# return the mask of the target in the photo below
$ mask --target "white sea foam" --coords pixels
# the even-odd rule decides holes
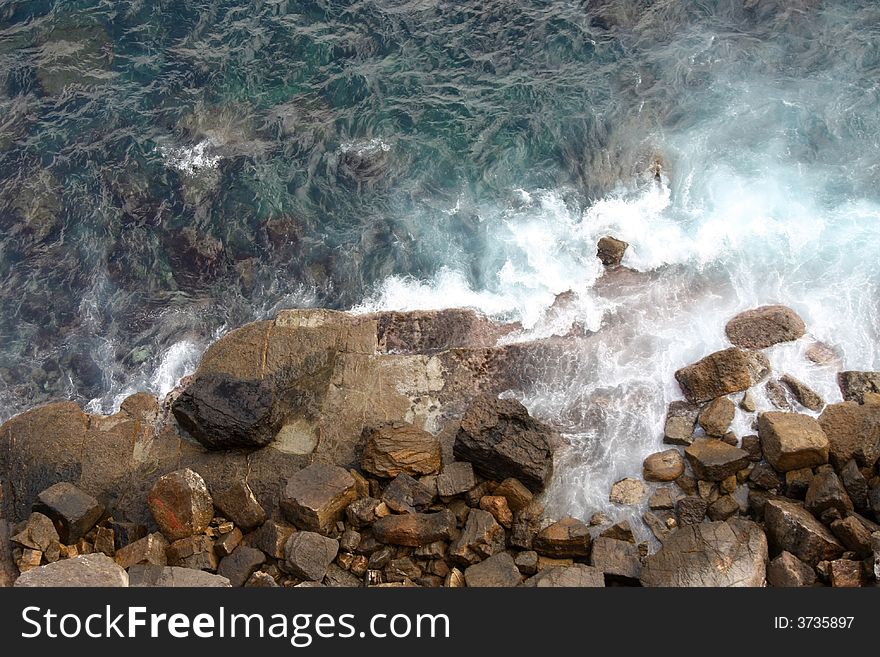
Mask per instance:
[[[373,138],[368,140],[344,142],[339,147],[340,152],[345,153],[353,153],[358,156],[367,156],[376,154],[380,152],[387,152],[391,150],[391,145],[379,138]]]
[[[190,176],[195,175],[201,171],[217,168],[222,158],[219,154],[212,152],[215,147],[214,142],[208,138],[192,146],[184,146],[176,147],[163,145],[158,149],[168,166],[172,167]]]

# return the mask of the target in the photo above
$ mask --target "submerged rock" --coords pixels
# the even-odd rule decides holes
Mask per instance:
[[[728,337],[735,346],[748,349],[763,349],[779,343],[798,339],[805,334],[806,330],[805,324],[795,311],[787,307],[779,305],[761,307],[743,312],[737,315],[728,322],[725,329]]]

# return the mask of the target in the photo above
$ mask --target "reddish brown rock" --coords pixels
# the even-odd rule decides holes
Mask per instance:
[[[823,560],[830,560],[838,557],[843,553],[843,548],[834,536],[806,510],[801,506],[793,502],[780,499],[768,499],[764,505],[765,526],[771,546],[778,550],[786,550],[808,564],[814,565]]]
[[[117,551],[115,555],[115,561],[121,567],[126,569],[137,564],[149,564],[163,566],[167,564],[166,550],[169,544],[160,533],[153,533]]]
[[[282,494],[280,505],[285,517],[301,529],[325,534],[340,518],[345,509],[357,496],[355,481],[347,471],[340,467],[319,463],[315,463],[297,472],[289,478]]]
[[[203,532],[209,525],[213,516],[213,502],[203,478],[191,469],[187,468],[167,474],[160,478],[151,489],[148,499],[148,504],[153,516],[166,538],[172,541]]]
[[[391,478],[403,473],[413,476],[425,475],[439,472],[441,464],[441,450],[439,440],[430,433],[410,424],[399,422],[392,422],[365,430],[366,443],[362,460],[362,466],[364,470],[378,477]]]
[[[812,567],[805,563],[789,552],[784,551],[770,562],[767,571],[768,585],[776,587],[803,587],[812,586],[816,581],[816,574]]]
[[[461,565],[474,564],[503,550],[505,546],[505,531],[495,520],[490,513],[477,509],[472,509],[469,514],[465,525],[459,537],[451,543],[449,550],[449,557]]]
[[[844,559],[840,559],[831,562],[830,566],[832,586],[838,588],[856,588],[862,586],[863,582],[861,562]]]
[[[450,540],[456,527],[455,515],[450,511],[445,509],[436,513],[413,513],[401,515],[391,515],[378,519],[373,525],[373,534],[378,542],[413,547],[418,547],[441,540]]]
[[[790,308],[779,305],[772,305],[757,308],[740,313],[730,320],[725,329],[728,337],[733,344],[738,347],[752,349],[763,349],[779,343],[798,339],[805,334],[806,328],[802,319]]]
[[[724,435],[728,430],[735,416],[736,407],[734,403],[726,397],[720,397],[711,401],[700,413],[698,417],[699,424],[703,428],[707,435],[719,437]]]
[[[841,403],[828,405],[819,418],[819,423],[829,442],[829,456],[836,469],[841,470],[850,459],[855,459],[858,465],[865,467],[872,467],[880,457],[880,405],[870,404],[860,405],[853,401],[846,401]]]
[[[769,362],[764,354],[758,351],[746,351],[736,348],[731,348],[711,354],[696,363],[676,371],[675,377],[688,401],[695,403],[702,403],[732,393],[746,390],[767,377],[770,370]]]

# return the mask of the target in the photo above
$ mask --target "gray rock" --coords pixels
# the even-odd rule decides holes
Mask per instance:
[[[301,531],[295,533],[289,538],[285,547],[285,563],[290,572],[301,579],[313,581],[320,581],[324,578],[328,567],[337,556],[339,548],[339,542],[316,533],[307,531]]]
[[[699,415],[699,407],[687,401],[672,401],[668,407],[664,431],[664,442],[668,444],[688,446],[693,442],[695,426]]]
[[[479,563],[469,566],[464,572],[465,581],[468,587],[513,587],[518,585],[522,579],[513,557],[508,552],[500,552]]]
[[[218,567],[218,574],[228,579],[232,587],[242,587],[250,576],[266,562],[266,555],[261,551],[241,544],[234,552],[221,560]]]
[[[97,499],[72,484],[65,482],[60,482],[50,487],[39,494],[34,504],[33,509],[47,516],[53,521],[61,541],[66,544],[72,544],[78,541],[99,521],[104,512],[104,507]]]
[[[146,564],[132,566],[129,570],[129,587],[138,587],[194,588],[217,587],[230,587],[230,581],[225,577],[200,570],[171,566],[162,566]]]
[[[523,586],[543,588],[548,587],[588,588],[605,587],[604,574],[597,568],[581,564],[576,564],[571,566],[552,567],[541,571],[526,581]]]
[[[785,411],[791,411],[792,407],[789,401],[786,388],[777,380],[772,379],[767,381],[764,387],[766,395],[771,404],[777,409]]]
[[[94,553],[63,560],[35,568],[20,575],[15,582],[14,587],[129,587],[129,574],[109,557],[101,553]]]
[[[732,519],[725,522],[711,522],[685,526],[670,535],[664,542],[660,550],[647,558],[641,573],[641,581],[644,586],[687,587],[701,586],[726,587],[759,587],[764,585],[768,555],[767,541],[764,533],[758,525],[750,521],[739,519]]]

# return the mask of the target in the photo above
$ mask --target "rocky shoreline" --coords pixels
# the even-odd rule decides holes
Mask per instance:
[[[725,327],[732,346],[679,369],[675,376],[684,399],[670,403],[662,440],[668,448],[646,457],[642,471],[612,485],[607,506],[588,519],[547,517],[540,500],[566,439],[502,392],[526,387],[535,364],[564,351],[583,335],[500,345],[515,325],[500,325],[467,310],[354,315],[326,310],[291,310],[230,332],[207,350],[197,371],[162,401],[143,393],[127,398],[114,416],[90,415],[70,401],[44,405],[10,419],[0,429],[0,584],[7,586],[469,586],[876,586],[880,573],[880,372],[839,372],[843,402],[830,404],[787,372],[774,372],[763,349],[804,336],[805,324],[790,308],[768,305],[736,315]],[[614,509],[636,507],[655,541],[638,542],[645,529],[608,520]],[[600,244],[601,259],[613,276],[626,244],[607,240]],[[738,437],[729,428],[738,413],[749,417],[756,433]],[[752,394],[761,385],[777,410],[757,413]],[[822,358],[821,344],[807,356]]]

